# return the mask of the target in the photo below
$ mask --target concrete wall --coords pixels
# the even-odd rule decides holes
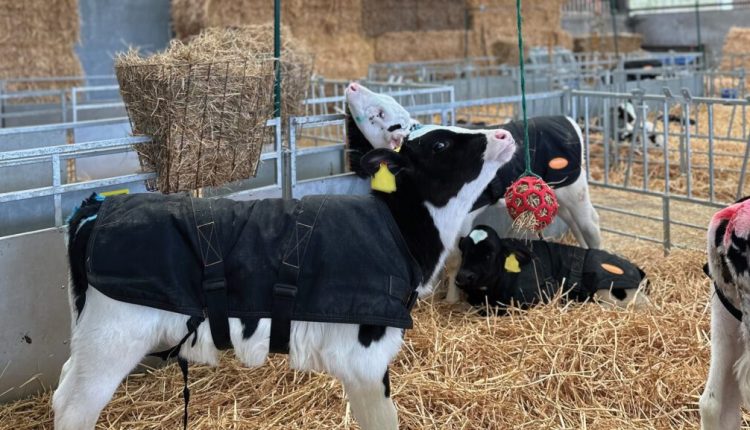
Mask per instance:
[[[170,19],[170,0],[79,0],[81,23],[81,42],[77,49],[86,75],[102,75],[113,74],[113,59],[115,53],[125,50],[131,45],[141,47],[142,52],[151,52],[165,48],[171,38]]]
[[[680,13],[665,13],[649,15],[638,15],[631,18],[628,23],[631,31],[644,34],[644,46],[697,46],[696,17],[694,12],[682,12]],[[750,22],[750,8],[743,8],[730,11],[701,11],[701,38],[706,47],[707,56],[709,60],[720,54],[727,32],[731,26],[748,26]]]

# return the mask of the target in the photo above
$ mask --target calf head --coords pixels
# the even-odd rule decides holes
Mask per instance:
[[[404,139],[408,134],[413,122],[408,112],[390,96],[383,94],[376,94],[358,83],[352,83],[345,89],[345,96],[349,115],[347,122],[352,121],[373,148],[387,148],[394,149],[400,146]]]
[[[461,253],[461,265],[455,279],[455,284],[469,296],[470,302],[484,303],[484,296],[492,296],[492,290],[499,282],[506,271],[514,272],[530,260],[527,250],[521,247],[512,247],[513,241],[502,241],[494,229],[483,225],[478,225],[467,236],[460,239],[459,244],[459,249]]]
[[[411,133],[399,152],[384,148],[374,149],[361,158],[362,167],[368,175],[374,175],[383,163],[396,177],[397,189],[407,189],[415,193],[416,197],[437,208],[447,206],[449,202],[454,201],[460,206],[467,204],[469,209],[474,201],[494,176],[497,170],[511,159],[515,150],[515,143],[510,133],[505,130],[470,130],[448,126],[425,126]]]
[[[476,199],[495,176],[498,169],[512,158],[516,145],[510,133],[504,130],[467,130],[456,127],[438,126],[425,126],[411,133],[398,152],[387,148],[374,149],[363,156],[360,163],[364,172],[372,177],[384,165],[395,177],[396,191],[389,193],[374,191],[377,195],[386,201],[415,257],[422,264],[426,279],[432,280],[436,270],[443,262],[448,253],[455,245],[461,226]]]
[[[482,291],[487,291],[490,284],[495,282],[501,271],[502,267],[501,260],[508,253],[496,232],[490,226],[478,225],[467,236],[460,239],[459,244],[459,249],[461,253],[461,265],[455,280],[457,286],[465,290],[474,289]]]

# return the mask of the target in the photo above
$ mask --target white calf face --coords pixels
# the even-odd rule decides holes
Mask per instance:
[[[394,149],[399,146],[408,132],[411,122],[411,118],[408,112],[390,96],[381,94],[376,94],[365,87],[356,83],[350,83],[345,92],[346,101],[350,112],[358,128],[374,148],[387,148]]]

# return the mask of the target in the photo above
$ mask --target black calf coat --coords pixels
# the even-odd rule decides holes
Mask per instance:
[[[106,198],[99,212],[88,245],[87,271],[89,284],[113,299],[199,317],[203,315],[206,304],[202,284],[204,261],[214,252],[200,240],[192,206],[210,207],[215,224],[212,229],[201,229],[205,237],[216,234],[225,270],[229,317],[248,318],[271,317],[272,289],[279,280],[281,264],[299,266],[298,289],[291,320],[363,324],[411,328],[410,298],[422,279],[419,267],[412,257],[393,218],[384,203],[372,196],[315,196],[289,201],[278,199],[248,201],[192,199],[185,195],[136,194]]]
[[[512,304],[525,308],[552,298],[560,290],[561,284],[569,300],[584,301],[592,297],[595,292],[599,290],[638,288],[646,274],[632,263],[616,255],[601,250],[589,249],[537,240],[528,242],[514,239],[501,239],[505,251],[498,263],[501,268],[497,277],[488,287],[487,291],[470,288],[466,289],[469,303],[475,306],[485,306],[485,297],[490,305],[503,308]],[[504,261],[512,252],[520,262],[520,272],[516,273],[504,269]],[[602,264],[614,266],[622,270],[623,274],[616,274],[606,270]]]

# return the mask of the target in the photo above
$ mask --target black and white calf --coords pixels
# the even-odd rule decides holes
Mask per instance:
[[[637,144],[642,142],[643,131],[645,130],[645,135],[648,141],[647,146],[655,148],[662,148],[664,145],[663,133],[657,132],[654,122],[646,120],[638,121],[635,107],[632,102],[627,101],[617,106],[617,111],[616,115],[617,123],[617,133],[616,137],[618,142],[630,143],[634,137]]]
[[[709,224],[707,242],[708,265],[704,269],[713,281],[715,292],[711,298],[711,360],[708,378],[699,402],[702,430],[739,429],[741,424],[741,404],[750,405],[750,319],[744,316],[750,315],[750,200],[746,197],[736,203],[716,213]]]
[[[72,218],[69,227],[69,256],[72,282],[71,295],[72,325],[71,356],[64,366],[53,400],[56,430],[93,430],[101,410],[108,402],[119,383],[143,357],[163,344],[176,345],[191,331],[185,324],[193,319],[176,306],[171,312],[146,303],[136,304],[111,297],[118,294],[116,286],[109,284],[108,295],[97,289],[96,251],[109,253],[122,247],[117,235],[109,235],[107,241],[96,240],[97,232],[111,225],[142,217],[144,213],[135,206],[127,219],[106,216],[108,203],[90,199]],[[470,131],[451,128],[437,128],[407,138],[398,153],[381,147],[363,155],[360,164],[365,174],[372,175],[383,165],[395,175],[397,190],[388,194],[374,191],[371,198],[395,227],[390,234],[405,242],[405,251],[418,265],[423,283],[430,283],[457,241],[462,224],[476,200],[494,177],[498,169],[512,158],[515,148],[512,136],[505,130]],[[353,414],[363,430],[397,429],[396,410],[390,396],[387,367],[402,345],[403,329],[385,325],[315,321],[291,319],[288,344],[291,366],[296,369],[326,371],[342,381],[349,398]],[[231,317],[228,321],[229,337],[236,356],[247,366],[261,366],[269,353],[269,341],[274,335],[274,318],[244,319]],[[258,288],[257,279],[237,277],[236,273],[251,273],[256,265],[276,264],[263,249],[236,249],[231,244],[217,246],[224,258],[227,291],[235,284],[240,288]],[[179,348],[179,356],[191,361],[218,365],[219,357],[214,341],[214,322],[219,326],[228,320],[213,320],[209,312],[209,321],[200,322],[193,336]],[[213,247],[202,247],[200,253],[181,264],[163,265],[148,261],[155,272],[166,273],[166,279],[182,279],[185,270],[208,273]],[[334,286],[336,262],[317,256],[323,267],[312,269],[311,276],[319,287]],[[186,209],[165,197],[163,208],[155,208],[156,219],[160,226],[170,227]],[[344,241],[339,244],[360,256],[381,243],[382,231],[372,237]],[[346,304],[299,290],[296,300],[314,303],[322,310],[341,311]],[[273,213],[265,211],[267,218],[253,219],[258,228],[241,229],[251,244],[266,224],[277,226]],[[367,282],[385,283],[388,295],[405,284],[392,278],[367,279],[369,273],[365,269],[358,276]],[[135,287],[148,294],[149,279],[138,276],[122,286],[123,290]],[[198,235],[211,242],[211,231],[224,238],[226,232],[205,229],[208,224],[196,220]],[[333,239],[359,237],[358,231],[337,231]],[[128,260],[109,266],[119,274],[127,273]],[[359,284],[336,286],[355,298]],[[188,255],[175,243],[152,245]],[[272,200],[257,202],[263,207],[288,205],[293,203]],[[327,196],[338,207],[345,207],[348,200]],[[287,232],[292,238],[303,227],[316,228],[313,220],[312,227],[297,224],[297,230]],[[213,282],[207,283],[203,278],[204,292],[215,291]],[[197,235],[194,229],[183,233],[188,236]],[[366,268],[370,262],[362,261],[358,267]],[[215,209],[229,204],[216,202]],[[148,251],[148,245],[142,244],[141,250]],[[213,214],[219,219],[227,214]]]
[[[543,241],[527,241],[515,239],[501,239],[492,227],[480,225],[474,228],[469,235],[460,239],[459,244],[462,259],[460,268],[456,276],[456,285],[466,293],[468,302],[474,306],[482,308],[488,305],[502,312],[512,304],[521,308],[527,308],[547,301],[564,289],[566,299],[582,302],[594,298],[601,303],[625,308],[631,301],[636,306],[648,303],[644,290],[648,281],[641,269],[620,257],[601,250],[594,250]]]
[[[555,189],[559,205],[559,215],[568,225],[581,246],[595,249],[600,247],[601,242],[598,215],[591,202],[588,185],[583,167],[584,145],[581,129],[572,118],[562,116],[530,118],[530,140],[533,170]],[[389,96],[373,93],[361,85],[352,82],[345,92],[348,110],[347,123],[347,143],[349,148],[351,170],[363,176],[362,171],[357,158],[372,148],[395,146],[406,136],[436,126],[420,126],[409,115],[407,111]],[[523,150],[517,150],[513,159],[496,173],[496,177],[477,200],[461,231],[462,236],[468,234],[475,219],[482,209],[499,201],[504,204],[503,196],[508,186],[524,172]],[[452,278],[458,263],[458,255],[453,255],[447,269],[449,276],[447,301],[456,302],[459,297]],[[513,121],[496,127],[507,130],[512,134],[519,148],[523,138],[522,122]]]

